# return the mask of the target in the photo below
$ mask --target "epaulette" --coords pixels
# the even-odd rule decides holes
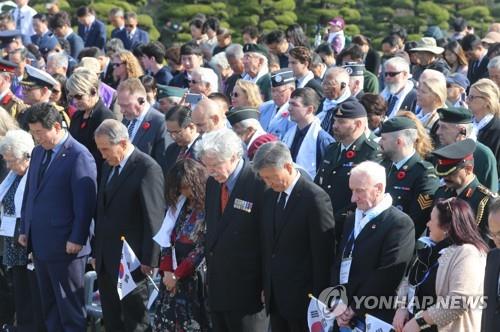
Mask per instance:
[[[366,138],[365,142],[368,146],[374,150],[380,149],[379,148],[379,144],[375,141],[369,138]]]
[[[489,197],[494,198],[498,197],[498,194],[493,192],[483,185],[481,185],[481,184],[477,186],[477,188],[480,192]]]

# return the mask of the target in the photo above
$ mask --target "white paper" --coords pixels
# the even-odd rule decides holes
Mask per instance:
[[[350,258],[348,259],[343,259],[341,263],[340,272],[340,276],[339,278],[340,284],[347,284],[348,282],[350,269],[351,267],[352,259]]]
[[[181,195],[178,199],[176,206],[175,211],[170,208],[167,212],[164,219],[161,227],[157,234],[152,239],[159,244],[162,248],[166,248],[171,246],[171,237],[172,231],[175,226],[176,221],[181,210],[187,198]]]
[[[14,236],[16,223],[16,217],[14,216],[9,216],[3,215],[1,221],[0,230],[0,234],[1,236],[12,237]]]
[[[365,318],[366,328],[366,332],[389,332],[393,329],[392,325],[381,320],[376,317],[366,314]]]

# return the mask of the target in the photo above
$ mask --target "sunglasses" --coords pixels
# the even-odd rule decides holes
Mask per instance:
[[[81,100],[84,96],[83,94],[76,94],[74,95],[70,95],[68,96],[70,100],[71,99]]]
[[[51,91],[56,94],[62,92],[60,90],[54,89]]]
[[[385,72],[384,75],[386,77],[394,77],[401,73],[401,71],[397,72]]]
[[[116,68],[125,63],[123,62],[119,63],[112,63],[113,68]]]

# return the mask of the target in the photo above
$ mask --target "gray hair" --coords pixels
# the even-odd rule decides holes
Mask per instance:
[[[487,68],[490,69],[500,69],[500,55],[491,59],[488,64]]]
[[[118,144],[124,140],[129,140],[129,136],[127,128],[124,124],[119,121],[112,119],[105,119],[94,132],[94,137],[102,136],[106,136],[111,144],[114,145]]]
[[[245,119],[237,123],[244,129],[252,128],[256,130],[260,130],[264,131],[260,123],[257,119],[252,118],[248,119]]]
[[[226,53],[224,52],[220,52],[213,56],[211,60],[210,61],[210,66],[214,68],[217,68],[217,66],[221,67],[223,69],[231,68],[227,60]]]
[[[20,129],[16,129],[12,130],[9,130],[4,137],[0,140],[0,152],[4,157],[6,153],[11,153],[15,158],[17,160],[21,160],[29,158],[33,149],[35,145],[33,139],[31,135],[25,131]]]
[[[47,59],[47,63],[49,63],[51,61],[53,62],[55,67],[58,68],[68,68],[69,62],[67,54],[63,52],[59,52],[61,53],[53,53],[49,55]]]
[[[390,58],[384,62],[384,70],[386,69],[387,65],[391,65],[397,68],[398,71],[402,71],[408,73],[410,73],[410,65],[407,60],[401,57],[398,56]]]
[[[375,162],[371,161],[364,161],[353,168],[351,172],[351,177],[356,176],[361,176],[366,177],[374,181],[374,182],[383,184],[384,189],[386,186],[386,175],[385,168],[379,164]]]
[[[326,71],[324,75],[324,80],[326,80],[326,78],[331,78],[328,76],[332,76],[332,79],[338,83],[345,83],[347,86],[349,83],[350,77],[346,69],[342,67],[331,67],[326,70]]]
[[[394,133],[394,138],[401,138],[406,146],[414,146],[415,143],[418,137],[418,133],[417,129],[408,128],[410,129],[405,129],[395,132]]]
[[[255,155],[253,159],[253,167],[257,172],[265,168],[275,168],[279,169],[284,167],[285,164],[289,163],[293,163],[292,157],[289,148],[283,142],[279,141],[272,141],[264,144],[260,146]]]
[[[231,159],[235,155],[240,159],[243,155],[243,151],[242,142],[238,136],[230,129],[226,128],[222,128],[213,132],[205,133],[195,146],[195,154],[200,160],[205,155],[209,154],[212,155],[216,155],[220,161],[225,161]]]
[[[121,8],[114,7],[116,8],[112,8],[109,12],[109,15],[112,17],[124,17],[124,10]]]
[[[259,71],[263,71],[267,73],[269,72],[269,58],[264,55],[260,53],[256,52],[248,52],[251,53],[260,59],[264,60],[262,66]]]
[[[199,74],[203,83],[209,84],[211,93],[212,92],[218,92],[218,79],[217,74],[210,68],[200,67],[192,71]]]
[[[226,57],[233,57],[237,59],[242,59],[244,55],[243,48],[243,46],[239,44],[232,44],[228,46],[225,51],[226,55]]]

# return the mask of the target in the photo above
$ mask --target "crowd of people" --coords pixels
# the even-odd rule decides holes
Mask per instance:
[[[312,45],[299,24],[262,34],[252,25],[241,30],[242,43],[234,43],[231,30],[220,26],[218,19],[197,14],[189,23],[192,41],[167,48],[138,27],[137,14],[113,7],[107,18],[114,28],[110,35],[91,7],[77,8],[78,31],[73,31],[70,14],[59,9],[55,0],[47,5],[47,13],[38,13],[24,0],[16,0],[17,8],[0,16],[0,205],[1,228],[0,319],[4,331],[84,332],[87,328],[84,289],[86,271],[97,272],[94,301],[101,306],[105,331],[248,332],[308,331],[309,294],[324,303],[337,331],[363,330],[367,314],[381,319],[398,332],[437,331],[500,331],[500,201],[498,197],[500,164],[500,23],[493,23],[484,36],[478,36],[462,17],[454,19],[450,33],[431,25],[419,41],[408,41],[404,28],[392,29],[376,50],[365,35],[347,36],[343,17],[334,17]],[[139,262],[139,267],[124,269],[124,240]],[[123,297],[119,290],[127,269],[136,287]],[[159,292],[150,309],[147,305],[156,275],[160,276]],[[362,301],[370,297],[399,300],[389,307]],[[324,295],[330,288],[343,290],[344,304]]]

